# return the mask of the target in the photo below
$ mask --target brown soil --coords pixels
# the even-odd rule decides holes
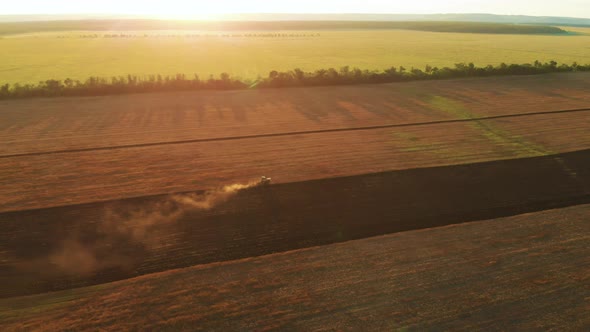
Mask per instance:
[[[573,207],[481,222],[403,233],[260,257],[170,271],[99,286],[33,296],[0,300],[0,323],[5,331],[33,330],[37,331],[114,329],[121,330],[217,330],[230,331],[257,330],[395,330],[404,328],[414,330],[561,330],[582,331],[590,328],[590,268],[589,261],[590,205]]]
[[[0,271],[1,296],[35,293],[105,282],[174,268],[261,255],[390,233],[504,216],[550,208],[590,202],[590,150],[559,155],[465,165],[416,169],[251,188],[240,192],[208,210],[182,207],[168,196],[159,196],[0,214],[0,252],[5,256]]]
[[[186,191],[203,190],[238,182],[245,182],[262,175],[269,175],[280,183],[412,168],[460,164],[561,153],[590,148],[590,112],[546,114],[456,123],[444,123],[354,131],[331,132],[118,149],[6,157],[14,154],[43,153],[54,151],[225,137],[350,128],[379,125],[396,125],[559,110],[590,106],[590,98],[587,92],[590,74],[566,74],[529,77],[509,77],[346,87],[331,87],[251,91],[155,94],[107,97],[0,101],[0,211],[32,209]]]
[[[521,329],[583,329],[590,324],[581,313],[587,311],[587,224],[587,206],[443,229],[414,232],[300,252],[201,267],[77,290],[71,288],[129,278],[169,269],[256,256],[398,232],[499,217],[590,202],[590,112],[536,114],[540,112],[590,107],[590,73],[363,86],[204,93],[169,93],[114,97],[0,101],[0,297],[69,289],[60,293],[0,300],[0,324],[10,328],[58,330],[115,326],[184,329],[204,328],[255,329],[267,328],[315,330],[329,325],[337,329],[443,328],[489,329],[500,325]],[[274,186],[245,189],[234,194],[215,188],[236,183],[246,183],[261,175],[273,176]],[[351,130],[359,127],[384,125],[389,128]],[[525,113],[529,115],[481,119]],[[179,140],[182,144],[156,145]]]
[[[297,131],[434,121],[460,118],[463,114],[450,111],[452,107],[464,109],[475,117],[590,107],[590,97],[587,88],[590,83],[590,73],[556,74],[527,77],[509,77],[335,87],[320,87],[253,91],[161,93],[119,96],[0,101],[0,155],[134,144]]]
[[[94,151],[8,158],[0,158],[0,211],[20,210],[109,200],[140,196],[209,189],[234,183],[244,183],[262,175],[270,176],[282,183],[395,170],[469,163],[561,153],[590,148],[590,111],[568,114],[548,114],[491,120],[346,132],[338,132],[197,143],[137,148]]]

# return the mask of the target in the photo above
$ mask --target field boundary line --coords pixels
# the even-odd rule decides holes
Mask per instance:
[[[508,114],[492,116],[473,118],[452,119],[423,122],[392,124],[358,127],[323,129],[304,131],[298,131],[237,136],[216,137],[174,141],[144,143],[113,146],[84,148],[60,150],[35,152],[5,155],[0,155],[0,159],[58,154],[114,150],[118,149],[139,148],[156,146],[175,145],[197,143],[251,139],[289,136],[354,131],[358,131],[382,129],[393,128],[412,127],[469,122],[531,116],[570,113],[589,112],[590,108],[546,111],[525,113]]]

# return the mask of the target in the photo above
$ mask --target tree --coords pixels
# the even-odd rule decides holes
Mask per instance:
[[[1,86],[0,87],[0,96],[9,96],[10,90],[10,86],[9,84],[5,84]]]

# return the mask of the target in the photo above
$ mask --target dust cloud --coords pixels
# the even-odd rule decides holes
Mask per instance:
[[[122,205],[118,203],[106,207],[101,218],[97,221],[95,232],[89,236],[82,236],[78,234],[72,234],[65,240],[44,260],[44,270],[49,263],[51,274],[62,274],[84,276],[106,268],[130,268],[138,257],[127,257],[113,249],[121,246],[126,247],[130,246],[147,251],[155,251],[174,244],[175,225],[188,212],[200,210],[209,210],[225,202],[242,190],[255,186],[258,182],[252,182],[245,184],[233,184],[200,194],[193,193],[183,194],[174,194],[152,202],[140,205]]]
[[[225,186],[220,189],[207,193],[204,195],[191,194],[177,195],[173,195],[171,199],[184,206],[190,208],[208,210],[228,200],[231,196],[235,195],[239,191],[255,186],[258,182],[252,182],[248,184],[236,184]]]
[[[67,274],[75,274],[86,275],[94,271],[99,265],[97,259],[92,251],[85,247],[77,240],[70,239],[63,242],[59,248],[49,256],[49,263],[54,269]]]

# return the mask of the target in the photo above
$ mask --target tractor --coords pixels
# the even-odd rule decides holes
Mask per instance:
[[[261,186],[266,186],[270,185],[271,181],[271,178],[264,176],[262,176],[260,181],[258,185]]]

